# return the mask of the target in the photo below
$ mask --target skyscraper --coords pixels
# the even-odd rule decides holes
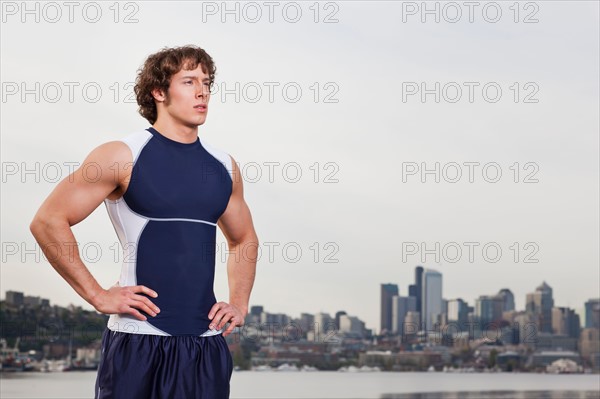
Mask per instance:
[[[335,317],[335,322],[338,329],[340,329],[340,317],[343,315],[347,315],[347,312],[342,310],[343,311],[340,311],[336,312]]]
[[[504,305],[503,298],[497,295],[493,296],[487,295],[481,295],[475,302],[475,314],[482,330],[489,329],[495,329],[499,327],[498,323],[501,319]]]
[[[416,312],[416,298],[411,296],[405,297],[397,296],[392,297],[392,331],[395,333],[402,333],[403,329],[403,325],[407,312]]]
[[[402,333],[403,336],[409,335],[413,335],[419,332],[421,329],[419,325],[420,316],[418,312],[408,311],[405,317]]]
[[[468,312],[469,312],[467,303],[460,298],[448,300],[448,323],[453,323],[457,324],[461,329],[468,321]]]
[[[397,296],[399,293],[398,289],[398,285],[394,284],[381,284],[381,316],[380,333],[382,333],[385,329],[388,333],[392,331],[392,300],[393,296]]]
[[[432,269],[424,269],[422,276],[422,293],[421,298],[422,316],[421,323],[425,325],[426,330],[433,330],[435,322],[442,313],[442,274]]]
[[[536,318],[538,326],[540,332],[552,333],[552,309],[554,305],[552,288],[544,281],[541,285],[537,287],[534,293],[527,294],[526,299],[526,311],[533,313]]]
[[[408,295],[414,297],[415,299],[418,297],[417,292],[417,285],[415,284],[410,284],[408,287]]]
[[[414,290],[416,299],[416,306],[417,306],[416,310],[423,316],[422,303],[423,274],[424,268],[421,266],[417,266],[415,269],[415,282],[414,286],[415,286]]]
[[[250,311],[249,313],[252,315],[258,317],[259,319],[261,314],[264,310],[264,307],[259,305],[253,305],[255,306],[251,306]]]
[[[596,299],[591,299],[585,302],[585,328],[600,328],[600,298]]]
[[[511,290],[506,288],[499,290],[497,296],[502,299],[501,300],[503,304],[502,308],[503,306],[502,312],[507,311],[511,311],[515,310],[515,307],[514,296]]]
[[[331,331],[335,331],[339,328],[335,323],[335,319],[331,317],[328,313],[321,312],[314,314],[315,331],[317,328],[321,332],[325,333]]]
[[[554,334],[565,335],[574,338],[579,338],[580,332],[581,331],[579,314],[578,316],[574,310],[566,307],[556,307],[552,309],[552,326]]]
[[[358,317],[350,316],[344,313],[343,315],[340,315],[340,331],[349,335],[362,338],[364,336],[365,328],[365,323],[361,321]]]

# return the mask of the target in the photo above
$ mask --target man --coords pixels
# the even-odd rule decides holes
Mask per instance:
[[[205,123],[216,68],[211,57],[200,47],[186,46],[177,48],[166,48],[148,57],[136,80],[135,90],[140,113],[153,126],[128,135],[121,140],[108,142],[92,150],[79,169],[59,183],[42,205],[30,225],[30,229],[54,268],[76,291],[99,312],[111,315],[102,339],[102,354],[96,382],[96,398],[228,398],[233,362],[224,337],[244,323],[255,275],[258,242],[250,212],[243,198],[242,178],[234,159],[198,137],[198,126]],[[103,201],[123,248],[124,259],[119,283],[107,289],[101,287],[72,248],[75,239],[71,228],[92,213]],[[216,301],[213,290],[215,262],[216,226],[221,229],[227,240],[231,254],[228,259],[229,302]]]

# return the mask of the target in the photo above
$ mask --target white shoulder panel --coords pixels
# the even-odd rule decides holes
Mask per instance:
[[[204,148],[214,157],[221,162],[228,172],[233,181],[233,173],[232,160],[229,154],[207,143],[204,139],[200,138],[201,143]]]
[[[128,145],[132,152],[134,165],[142,149],[152,137],[153,137],[151,133],[146,130],[141,130],[143,131],[138,131],[130,134],[119,140],[124,142]]]

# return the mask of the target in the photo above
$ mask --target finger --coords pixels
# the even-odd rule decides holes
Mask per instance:
[[[133,287],[135,291],[133,292],[137,293],[141,292],[155,298],[158,296],[158,293],[155,291],[143,285],[138,285]]]
[[[213,318],[212,316],[212,320],[210,323],[209,328],[214,329],[215,329],[218,324],[218,323],[220,319],[220,315],[218,312]]]
[[[233,316],[232,312],[228,312],[224,314],[220,321],[218,325],[219,330],[220,329],[226,325],[230,320],[233,321]]]
[[[143,302],[132,299],[132,300],[128,301],[128,305],[133,308],[139,309],[152,316],[155,317],[157,313],[151,308]]]
[[[236,327],[234,323],[230,323],[230,325],[225,331],[224,334],[223,332],[224,336],[226,336],[233,332],[233,331],[235,328]]]
[[[135,295],[131,298],[133,299],[144,303],[148,308],[152,309],[155,313],[159,313],[160,311],[160,309],[151,301],[146,297],[139,295]]]
[[[225,315],[225,313],[221,310],[219,310],[215,315],[209,327],[212,328],[221,328],[217,326],[221,325],[222,319]]]
[[[135,293],[135,292],[139,292],[138,288],[143,286],[132,286],[127,288],[123,292],[125,297],[130,300],[126,303],[130,305],[134,304],[130,301],[135,301],[144,303],[152,312],[148,312],[145,308],[143,310],[149,313],[153,312],[155,313],[159,313],[160,309],[146,297]],[[151,289],[150,292],[154,292]],[[138,304],[136,307],[140,307]]]
[[[219,310],[223,304],[223,302],[216,302],[212,307],[208,315],[209,320],[210,319],[214,319],[213,318]]]
[[[135,309],[130,307],[125,313],[133,315],[136,318],[140,320],[145,321],[148,319],[138,311]]]

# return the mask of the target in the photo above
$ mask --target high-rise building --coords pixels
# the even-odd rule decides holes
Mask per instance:
[[[38,297],[30,296],[24,296],[24,297],[23,301],[24,305],[32,306],[37,306],[41,305],[42,298]]]
[[[552,326],[554,334],[565,335],[577,339],[579,338],[581,329],[579,315],[576,314],[574,310],[566,307],[554,307],[552,310]]]
[[[409,335],[413,335],[420,331],[422,327],[419,325],[420,319],[419,312],[408,311],[406,315],[404,320],[403,329],[401,333],[404,336]]]
[[[285,314],[281,313],[270,313],[263,311],[260,317],[260,323],[267,326],[271,326],[274,328],[284,328],[290,321],[289,316]]]
[[[537,330],[536,316],[532,313],[528,311],[511,311],[503,314],[503,316],[508,323],[512,326],[513,334],[512,344],[524,344],[530,346],[535,345],[537,338],[538,328]],[[510,338],[506,340],[510,342]]]
[[[416,299],[417,311],[421,315],[423,315],[422,303],[423,291],[422,293],[423,287],[423,276],[424,268],[421,266],[417,266],[415,269],[415,291],[414,289]]]
[[[410,311],[415,312],[416,310],[416,297],[407,296],[409,297],[394,296],[392,299],[392,332],[397,334],[401,334],[403,330],[403,324],[407,313]]]
[[[552,309],[554,305],[552,288],[544,281],[541,285],[537,287],[535,292],[527,294],[526,299],[526,311],[533,313],[537,321],[538,331],[541,332],[552,333]]]
[[[514,296],[511,290],[506,288],[499,290],[497,296],[502,299],[501,300],[503,304],[503,308],[502,311],[511,311],[515,310],[515,307]]]
[[[245,322],[247,325],[260,324],[261,320],[261,316],[264,311],[264,306],[255,305],[250,307],[250,309],[248,313],[245,317]]]
[[[422,276],[422,293],[421,297],[422,315],[421,313],[422,323],[428,331],[434,330],[434,325],[442,313],[442,274],[435,270],[431,269],[424,269]]]
[[[413,297],[417,298],[417,285],[415,284],[410,284],[408,287],[408,295]]]
[[[330,316],[330,315],[326,313],[321,312],[314,315],[315,330],[325,333],[331,331],[336,331],[337,327],[335,324],[335,319]]]
[[[584,328],[581,332],[579,343],[579,348],[581,356],[589,363],[593,366],[593,369],[600,371],[600,329],[596,328]]]
[[[313,332],[315,328],[314,321],[314,315],[309,313],[301,313],[300,315],[299,324],[300,328],[304,331],[308,331],[313,330]]]
[[[392,297],[399,295],[398,284],[381,284],[381,302],[380,304],[381,308],[380,333],[383,333],[384,331],[391,332],[392,330]]]
[[[335,322],[338,329],[340,329],[340,318],[342,315],[346,315],[348,313],[345,311],[337,311],[335,315]]]
[[[349,316],[346,314],[342,314],[344,315],[340,315],[340,332],[357,337],[363,337],[365,332],[365,323],[358,318],[353,316]]]
[[[261,314],[264,310],[263,306],[257,305],[255,305],[250,307],[250,312],[248,312],[252,315],[260,317]]]
[[[460,298],[448,300],[448,323],[453,323],[457,324],[461,329],[468,321],[468,313],[469,311],[467,303]]]
[[[600,328],[600,298],[596,299],[591,299],[585,302],[585,328]]]
[[[502,319],[502,314],[504,306],[503,298],[496,295],[492,296],[488,295],[481,295],[475,302],[475,315],[479,323],[482,330],[489,329],[495,329],[499,327],[499,323]]]
[[[8,304],[15,305],[19,306],[24,304],[24,296],[23,292],[11,291],[6,291],[6,303]]]

